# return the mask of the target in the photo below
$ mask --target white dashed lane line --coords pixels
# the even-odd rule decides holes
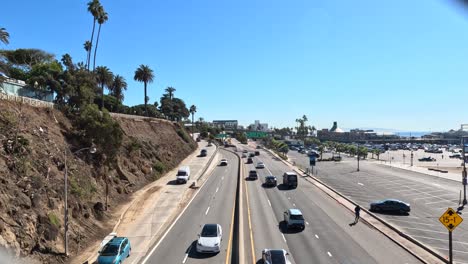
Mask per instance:
[[[309,225],[309,222],[306,221],[306,224]]]
[[[295,203],[293,203],[293,207],[296,207]]]
[[[364,184],[359,182],[358,181],[358,185],[364,186]]]
[[[210,207],[208,207],[205,213],[205,215],[207,215],[209,211]]]
[[[269,205],[270,205],[271,208],[272,206],[270,200],[267,200]]]
[[[188,257],[188,253],[186,254],[185,255],[184,259],[182,263],[185,263],[186,262]]]
[[[329,252],[326,253],[330,256],[328,257],[332,257],[332,254]]]
[[[217,193],[219,189],[219,187],[218,187],[215,192]]]
[[[281,234],[283,238],[283,239],[286,243],[286,239],[284,235],[284,234]]]
[[[318,240],[319,238],[319,237],[316,233],[315,236]]]

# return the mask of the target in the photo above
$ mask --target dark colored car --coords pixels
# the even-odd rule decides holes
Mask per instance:
[[[254,155],[255,153],[255,156],[259,156],[260,154],[260,152],[259,151],[255,151]]]
[[[249,157],[254,157],[255,155],[255,154],[251,152],[250,154],[249,152]]]
[[[425,157],[418,159],[419,161],[424,162],[432,162],[436,161],[436,159],[431,157]]]
[[[266,186],[270,186],[274,187],[277,186],[277,180],[275,176],[269,175],[270,176],[266,176],[265,179],[264,185]]]
[[[258,179],[258,175],[256,170],[250,170],[249,173],[249,179],[255,180]]]
[[[203,157],[207,156],[207,150],[206,149],[202,149],[200,153],[200,156]]]
[[[248,165],[249,164],[253,163],[253,160],[250,156],[247,160]]]
[[[379,201],[370,204],[370,210],[374,212],[393,212],[405,214],[403,213],[409,213],[411,209],[410,208],[410,204],[394,199],[388,199]]]

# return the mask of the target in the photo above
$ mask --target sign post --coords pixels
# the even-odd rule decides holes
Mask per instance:
[[[468,138],[467,136],[463,136],[462,139],[462,153],[463,165],[462,178],[462,182],[464,190],[464,194],[463,205],[466,205],[467,203],[466,194],[467,176],[466,165],[468,150]]]
[[[448,208],[444,214],[439,218],[439,221],[448,229],[449,233],[449,264],[453,264],[452,243],[452,232],[463,220],[463,218],[456,213],[452,208]]]

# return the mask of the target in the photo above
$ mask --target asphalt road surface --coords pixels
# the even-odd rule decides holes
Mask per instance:
[[[344,157],[343,162],[317,162],[315,172],[317,177],[330,186],[359,204],[363,207],[369,208],[369,202],[390,198],[398,199],[411,204],[411,211],[409,215],[380,214],[380,216],[407,234],[438,251],[444,256],[448,256],[448,231],[438,220],[449,206],[456,210],[458,206],[460,192],[462,185],[458,182],[424,174],[364,161],[360,162],[360,172],[356,171],[357,165],[356,158]],[[458,226],[453,233],[453,250],[455,263],[468,263],[468,229],[466,220]],[[308,167],[308,156],[292,151],[289,154],[291,160],[300,166]]]
[[[351,228],[348,224],[354,221],[354,214],[342,206],[304,179],[300,178],[298,184],[298,188],[293,190],[284,190],[282,186],[271,188],[262,187],[265,175],[273,175],[277,177],[279,183],[281,183],[283,173],[290,170],[285,164],[264,151],[260,151],[261,155],[254,158],[254,164],[245,164],[246,176],[248,170],[254,169],[254,165],[259,161],[263,161],[266,165],[266,169],[257,169],[260,178],[255,181],[245,181],[250,208],[253,234],[253,241],[247,242],[254,248],[253,263],[260,263],[262,248],[283,248],[289,252],[293,263],[414,263],[420,263],[416,258],[377,231],[360,222]],[[301,210],[306,221],[306,229],[300,232],[294,231],[287,232],[282,228],[283,212],[290,208],[297,208]],[[246,147],[238,147],[239,151]]]
[[[226,158],[229,162],[228,166],[220,166],[216,167],[212,174],[192,202],[165,237],[163,237],[158,246],[151,254],[146,263],[168,263],[172,264],[181,263],[225,263],[231,227],[238,172],[238,158],[233,154],[226,151],[220,150],[221,158]],[[196,246],[198,235],[201,231],[203,225],[208,223],[216,223],[221,225],[223,233],[223,239],[221,243],[221,251],[216,254],[201,254],[196,252]]]

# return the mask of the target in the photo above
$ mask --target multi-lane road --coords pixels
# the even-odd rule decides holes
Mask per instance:
[[[291,170],[288,166],[262,149],[259,156],[254,157],[254,164],[245,164],[246,159],[241,159],[241,167],[245,178],[258,161],[264,162],[267,168],[257,169],[260,179],[253,181],[243,179],[241,183],[243,190],[243,200],[244,238],[240,244],[244,249],[246,263],[261,263],[261,251],[266,248],[282,248],[289,252],[292,263],[420,263],[417,259],[402,248],[392,242],[378,231],[360,222],[351,228],[348,224],[354,221],[353,213],[335,201],[304,179],[299,177],[298,189],[284,190],[281,186],[268,188],[262,185],[265,175],[275,175],[280,183],[284,172]],[[201,189],[169,230],[148,253],[144,263],[229,263],[229,245],[233,245],[230,232],[232,225],[238,175],[239,158],[229,152],[221,150],[221,155],[228,160],[229,166],[217,166]],[[223,227],[223,238],[220,254],[198,254],[195,249],[197,236],[205,223],[217,223]],[[304,231],[286,231],[282,228],[283,212],[290,208],[297,208],[301,210],[307,223]],[[255,150],[245,145],[237,145],[239,155],[244,148],[251,152]]]
[[[360,161],[360,171],[357,173],[357,163],[356,158],[343,156],[343,162],[317,162],[315,170],[315,176],[331,187],[359,204],[363,207],[368,208],[370,202],[384,199],[393,198],[401,200],[411,204],[411,211],[409,215],[400,215],[380,214],[381,217],[415,239],[429,246],[444,256],[448,256],[448,230],[437,220],[448,207],[456,209],[459,203],[459,196],[462,186],[459,182],[438,177],[387,166],[373,162],[365,161]],[[458,263],[468,263],[468,228],[464,222],[453,232],[453,248],[454,260]],[[303,167],[308,167],[309,158],[305,155],[292,150],[289,154],[290,160]]]

